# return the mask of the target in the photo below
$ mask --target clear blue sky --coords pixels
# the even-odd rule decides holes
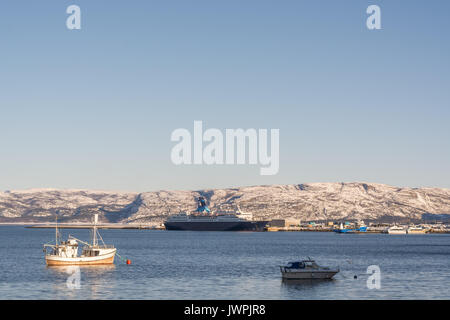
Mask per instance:
[[[236,0],[196,1],[108,1],[64,0],[29,1],[15,0],[0,2],[0,189],[55,188],[80,188],[134,191],[147,191],[163,189],[196,189],[247,185],[316,182],[366,181],[413,187],[427,186],[450,187],[450,1],[388,1],[384,0],[360,1],[294,1]],[[177,128],[192,128],[194,120],[202,120],[207,128],[280,128],[280,172],[274,176],[259,176],[259,166],[174,166],[170,160],[170,133]],[[72,32],[65,27],[66,9],[71,4],[80,5],[82,12],[82,30]],[[382,11],[382,30],[370,31],[366,28],[366,9],[369,4],[378,4]]]

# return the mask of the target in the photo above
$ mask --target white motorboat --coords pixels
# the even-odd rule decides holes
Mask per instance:
[[[400,226],[395,225],[387,229],[387,233],[390,234],[406,234],[407,232],[408,231],[404,228]]]
[[[340,271],[338,267],[334,268],[320,266],[312,259],[308,258],[307,260],[303,260],[298,262],[291,262],[286,266],[280,266],[280,269],[283,279],[298,279],[296,280],[305,279],[331,279],[334,275]]]

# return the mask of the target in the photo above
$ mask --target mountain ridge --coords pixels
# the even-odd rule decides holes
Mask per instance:
[[[450,189],[429,187],[421,188],[399,187],[376,183],[360,182],[317,182],[285,185],[264,185],[198,190],[193,191],[185,190],[163,190],[148,192],[122,192],[79,189],[42,189],[12,190],[0,193],[0,222],[53,222],[57,214],[60,222],[90,222],[94,213],[99,213],[100,221],[116,223],[161,223],[168,215],[184,211],[191,211],[196,209],[196,197],[205,196],[213,212],[235,212],[238,205],[242,211],[252,212],[256,219],[271,219],[294,218],[302,220],[350,220],[354,219],[375,220],[389,219],[394,220],[410,219],[420,220],[424,214],[429,217],[450,213]]]

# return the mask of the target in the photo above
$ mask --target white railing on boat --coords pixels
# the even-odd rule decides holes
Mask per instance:
[[[84,246],[83,249],[111,249],[115,248],[114,245],[97,245],[93,246],[89,245],[90,246]]]

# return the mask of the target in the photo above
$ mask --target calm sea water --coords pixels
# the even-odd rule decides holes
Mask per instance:
[[[131,230],[100,230],[105,242],[116,246],[120,255],[131,260],[133,264],[127,265],[118,258],[113,267],[81,267],[80,289],[69,289],[66,282],[73,270],[62,267],[46,267],[41,246],[54,240],[54,229],[28,229],[21,227],[2,226],[0,230],[0,299],[450,299],[450,235],[419,235],[345,234],[302,232],[198,232]],[[341,270],[332,281],[282,282],[278,266],[305,256],[311,256],[321,265],[340,266]],[[368,289],[366,283],[369,276],[366,272],[369,265],[378,265],[381,270],[381,289]],[[89,239],[89,230],[72,230],[62,229],[63,239],[69,234],[82,239]]]

